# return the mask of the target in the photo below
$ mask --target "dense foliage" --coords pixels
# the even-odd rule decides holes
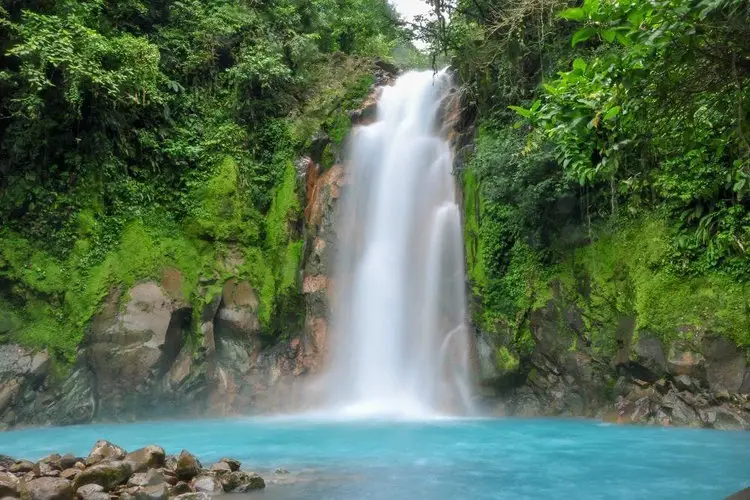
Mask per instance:
[[[636,315],[639,328],[673,339],[684,324],[731,337],[741,345],[750,346],[747,320],[750,307],[750,128],[750,3],[740,0],[524,0],[518,1],[432,0],[438,15],[423,20],[416,30],[432,42],[432,52],[452,54],[464,82],[465,101],[479,108],[481,118],[474,157],[462,175],[467,196],[467,252],[472,285],[479,298],[477,318],[483,330],[500,334],[521,353],[529,349],[528,312],[550,298],[550,283],[562,284],[562,299],[574,302],[604,337],[619,315]]]
[[[333,138],[331,157],[342,139],[346,106],[363,97],[372,81],[374,57],[388,57],[397,45],[409,46],[398,28],[397,17],[385,0],[173,0],[165,1],[137,0],[2,0],[0,14],[0,334],[45,347],[71,359],[87,323],[111,287],[158,275],[165,266],[177,267],[184,276],[184,297],[198,305],[207,298],[197,295],[199,277],[219,277],[232,273],[247,277],[259,293],[261,322],[269,336],[281,334],[284,309],[298,307],[297,271],[302,248],[295,158],[309,147],[313,135],[321,129]],[[229,256],[241,254],[241,269],[231,268]]]

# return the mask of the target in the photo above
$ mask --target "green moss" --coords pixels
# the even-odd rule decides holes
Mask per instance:
[[[680,336],[690,337],[696,332],[712,332],[725,336],[741,346],[750,347],[750,285],[739,282],[726,275],[716,272],[703,276],[680,276],[671,271],[667,261],[670,249],[670,229],[661,218],[652,218],[629,223],[619,228],[603,229],[600,237],[590,245],[571,252],[557,268],[554,276],[586,312],[586,316],[598,322],[589,329],[613,340],[619,317],[633,315],[636,319],[636,330],[650,331],[669,343]],[[587,282],[589,294],[585,294],[580,285],[582,281]]]
[[[495,360],[496,366],[501,373],[508,373],[516,371],[519,367],[519,358],[515,355],[505,346],[497,347],[495,354]]]

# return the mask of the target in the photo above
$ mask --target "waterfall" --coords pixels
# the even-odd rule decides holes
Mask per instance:
[[[450,87],[450,77],[447,73],[411,72],[400,77],[393,86],[383,88],[374,123],[355,128],[350,139],[347,167],[348,182],[340,206],[332,332],[329,350],[332,357],[327,380],[330,407],[340,414],[352,416],[427,416],[439,414],[466,414],[470,408],[469,373],[469,337],[467,326],[462,235],[452,167],[452,153],[446,139],[440,135],[440,105]]]

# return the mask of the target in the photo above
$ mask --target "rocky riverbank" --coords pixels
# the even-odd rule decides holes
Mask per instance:
[[[216,495],[226,493],[244,493],[265,488],[265,480],[258,473],[242,470],[240,461],[230,458],[223,458],[206,469],[195,456],[185,450],[174,456],[166,454],[163,448],[152,445],[130,452],[110,442],[102,440],[95,443],[88,457],[80,457],[70,454],[52,454],[36,462],[0,455],[0,498],[32,500],[110,500],[119,498],[123,500],[164,500],[168,498],[178,498],[184,500],[206,500]],[[277,470],[276,474],[283,474],[287,471]]]

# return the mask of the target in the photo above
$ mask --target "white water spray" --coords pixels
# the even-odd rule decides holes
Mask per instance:
[[[470,409],[469,372],[469,339],[467,330],[463,250],[459,208],[456,202],[451,149],[440,133],[440,105],[450,86],[450,76],[444,73],[415,72],[402,75],[392,87],[385,87],[378,104],[376,123],[354,129],[347,169],[351,180],[341,202],[332,335],[330,349],[332,357],[328,381],[331,408],[341,416],[396,416],[421,417],[445,414],[467,414]]]

